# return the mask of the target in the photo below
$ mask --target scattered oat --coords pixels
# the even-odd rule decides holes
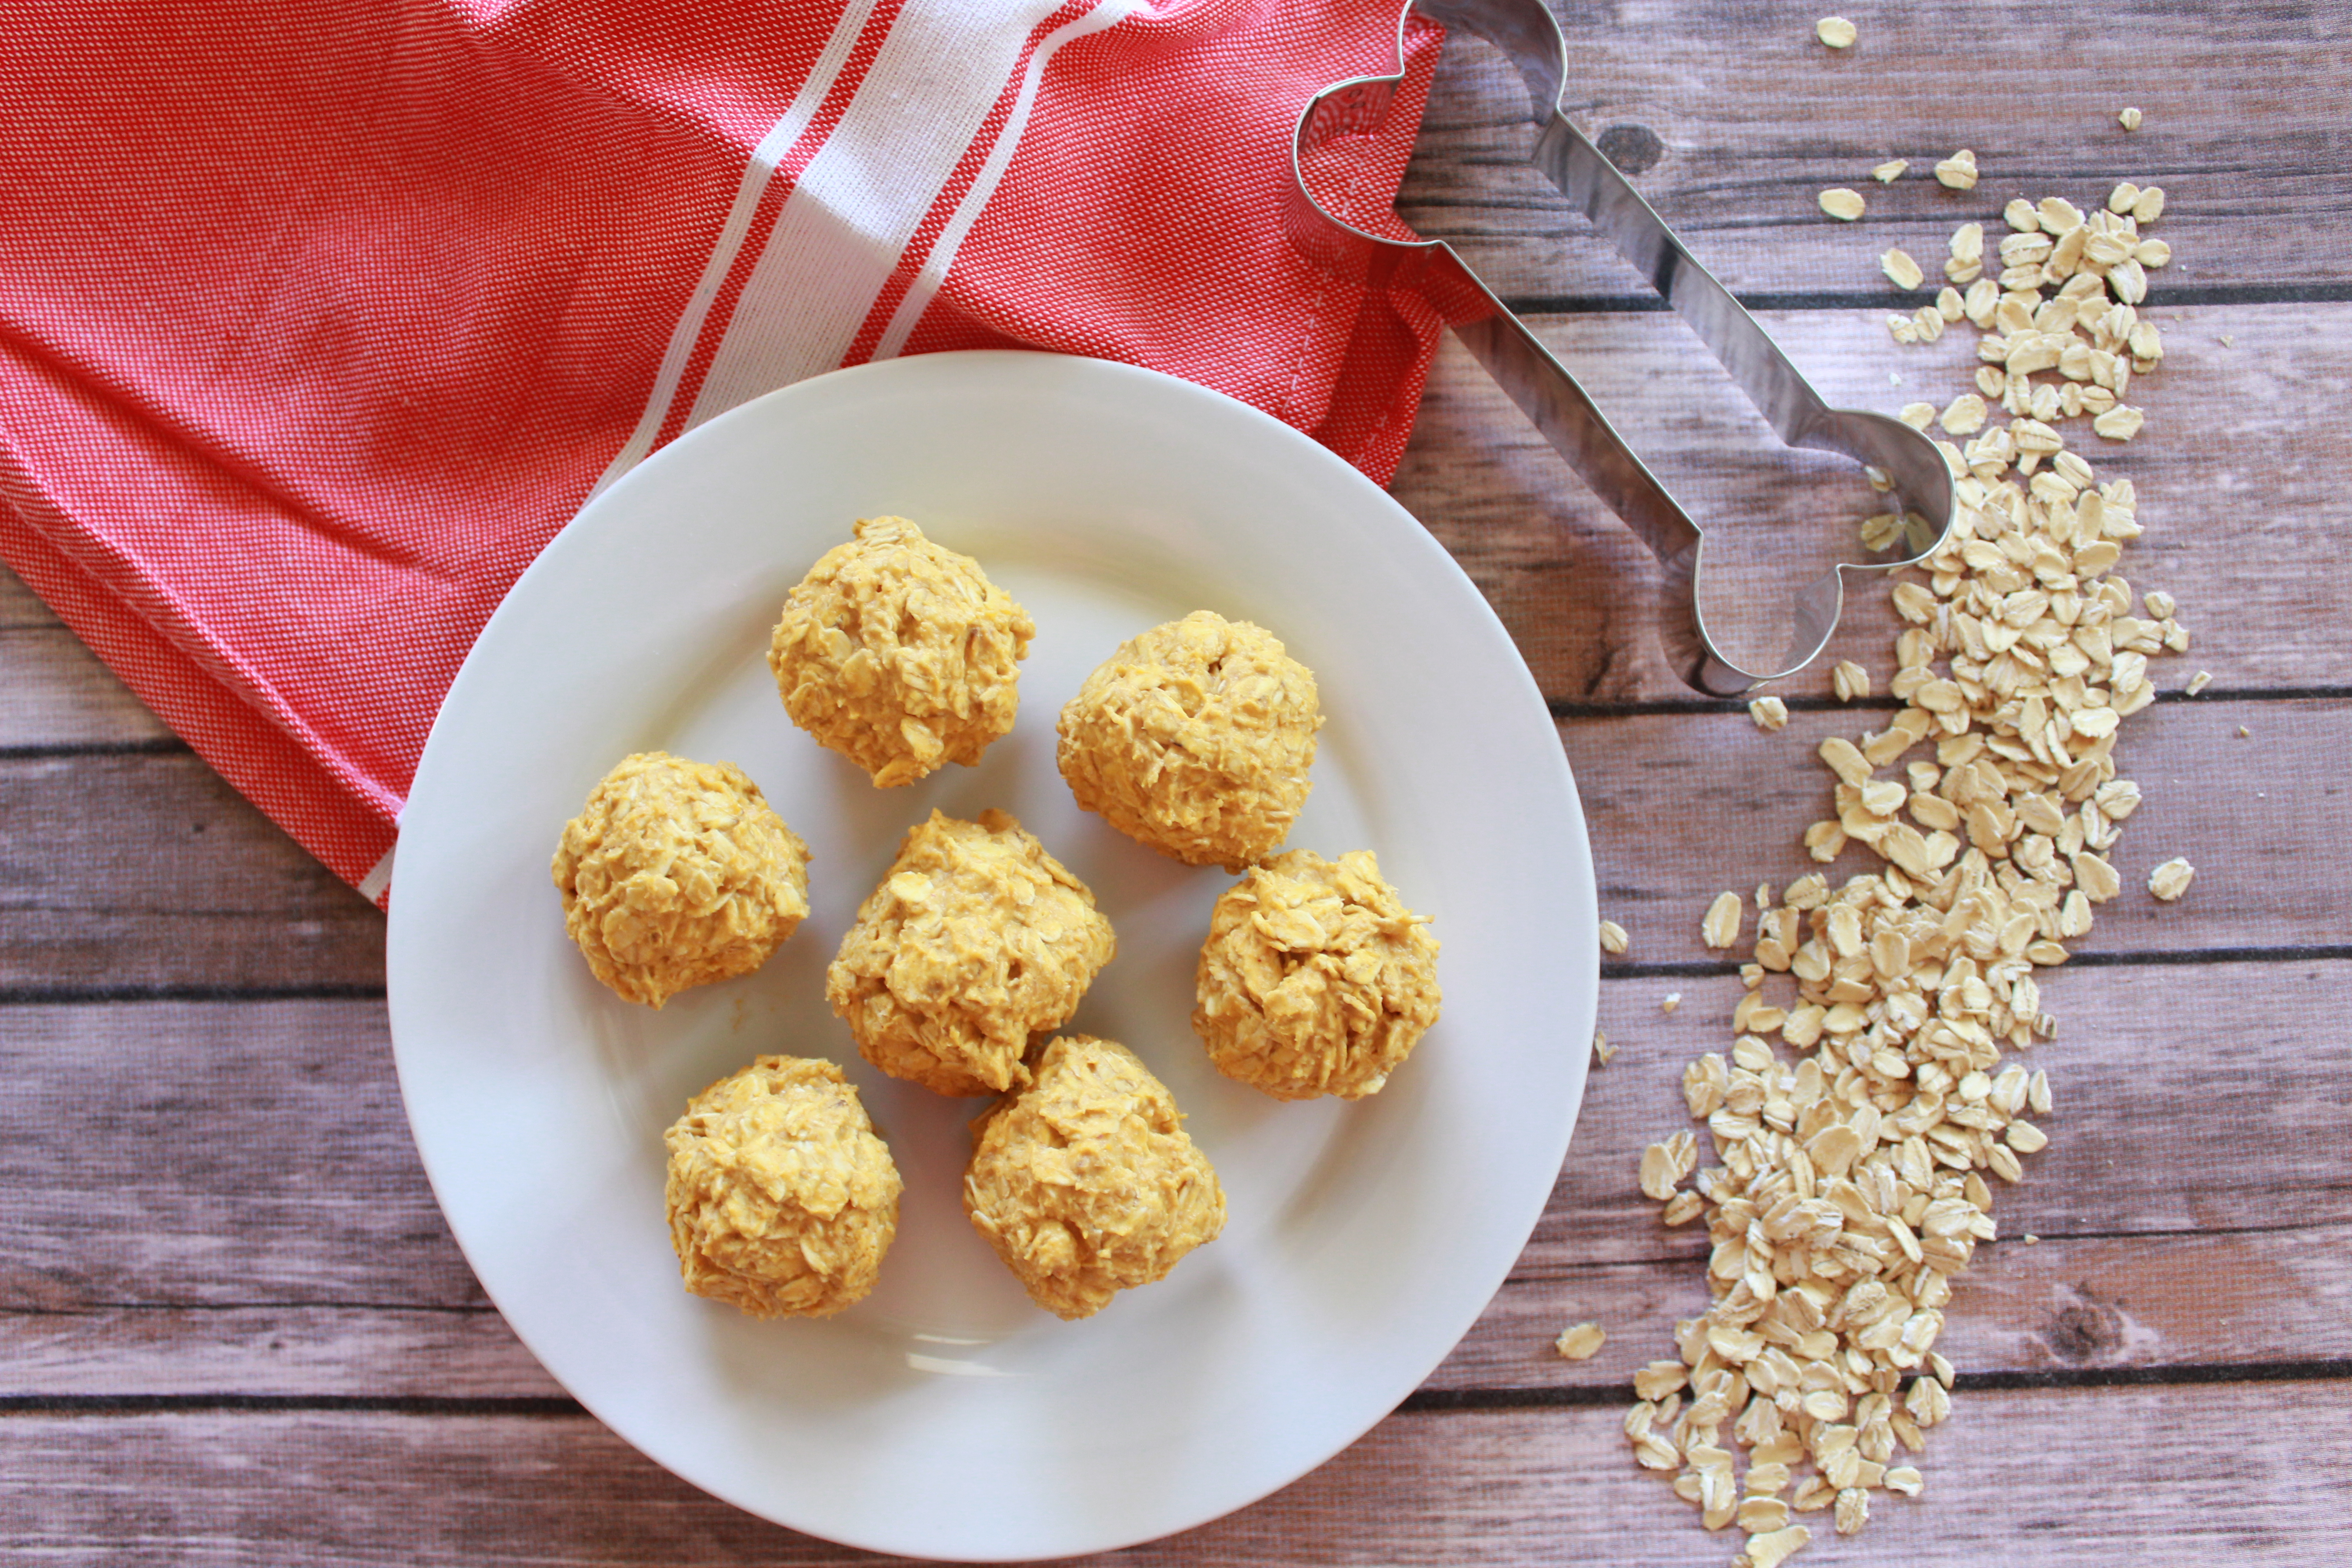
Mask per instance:
[[[1901,176],[1908,168],[1908,160],[1892,159],[1880,163],[1872,169],[1872,177],[1879,183],[1889,184]]]
[[[1943,267],[1948,279],[1952,284],[1968,285],[1980,281],[1984,261],[1984,232],[1982,224],[1970,223],[1958,226],[1948,245],[1948,256]],[[1965,311],[1964,300],[1959,310],[1950,314],[1956,321]]]
[[[1678,1184],[1692,1173],[1697,1160],[1696,1136],[1687,1131],[1677,1132],[1663,1142],[1648,1146],[1640,1162],[1640,1181],[1645,1194],[1661,1201],[1670,1198]],[[1673,1363],[1653,1363],[1653,1368],[1671,1367]]]
[[[1916,261],[1900,247],[1890,247],[1881,258],[1882,271],[1897,288],[1907,291],[1918,289],[1924,279],[1924,271]]]
[[[2248,726],[2241,725],[2236,731],[2239,738],[2251,738],[2251,731]]]
[[[2053,237],[2062,237],[2083,225],[2084,217],[2081,211],[2062,196],[2045,197],[2036,207],[2038,225],[2042,231]]]
[[[1596,1030],[1593,1044],[1593,1055],[1597,1065],[1605,1067],[1613,1059],[1618,1048],[1610,1043],[1604,1032]]]
[[[2194,875],[2194,868],[2185,858],[2175,858],[2156,867],[2149,874],[2148,888],[2153,896],[2163,902],[2177,901],[2189,886]]]
[[[1753,700],[1748,706],[1751,719],[1759,729],[1769,732],[1781,731],[1788,723],[1788,712],[1784,700],[1772,696],[1766,696]]]
[[[2099,479],[2074,418],[2111,439],[2130,439],[2143,422],[2128,389],[2164,363],[2163,338],[2141,314],[2149,276],[2171,253],[2145,231],[2164,210],[2162,190],[2125,183],[2088,207],[2062,197],[2009,202],[1994,255],[1979,223],[1955,232],[1936,305],[1888,321],[1897,342],[1916,342],[1965,323],[1979,333],[1973,394],[1904,407],[1903,421],[1937,437],[1955,477],[1958,505],[1948,538],[1890,595],[1902,625],[1885,691],[1898,706],[1881,730],[1822,743],[1831,797],[1802,839],[1819,870],[1757,900],[1751,939],[1736,894],[1709,907],[1702,934],[1750,943],[1731,1046],[1686,1065],[1683,1098],[1711,1145],[1705,1170],[1668,1141],[1643,1155],[1643,1179],[1668,1225],[1706,1226],[1712,1306],[1675,1327],[1681,1363],[1656,1363],[1625,1426],[1637,1464],[1665,1473],[1711,1527],[1746,1530],[1748,1564],[1779,1563],[1803,1542],[1790,1518],[1828,1510],[1845,1534],[1866,1525],[1875,1492],[1918,1495],[1919,1470],[1894,1463],[1951,1414],[1954,1369],[1936,1349],[1953,1288],[1979,1244],[1997,1238],[1992,1200],[2049,1142],[2050,1084],[2015,1055],[2057,1035],[2039,984],[2122,889],[2116,845],[2142,793],[2118,768],[2120,722],[2157,700],[2151,661],[2189,642],[2169,595],[2136,592],[2116,571],[2141,527],[2133,481]],[[1887,510],[1861,524],[1873,549],[1902,538],[1903,519]],[[2192,874],[2184,859],[2151,873],[2151,892],[2177,898]],[[1841,664],[1831,681],[1842,700],[1870,694],[1868,676]],[[1939,164],[1938,179],[1965,190],[1977,176],[1972,153]],[[1859,848],[1865,864],[1838,879],[1827,868]]]
[[[1738,940],[1744,918],[1744,907],[1739,893],[1726,891],[1719,894],[1711,904],[1702,922],[1702,939],[1708,949],[1727,949]]]
[[[2144,120],[2143,111],[2136,106],[2126,106],[2117,115],[2118,122],[2125,131],[2131,132],[2139,129]]]
[[[1856,661],[1843,659],[1833,667],[1832,674],[1833,694],[1842,701],[1852,701],[1867,699],[1872,694],[1872,684],[1868,671]]]
[[[1988,414],[1988,405],[1982,397],[1975,394],[1964,394],[1956,398],[1941,414],[1937,421],[1945,431],[1954,436],[1972,436],[1983,428]]]
[[[1819,205],[1825,214],[1842,221],[1851,222],[1859,219],[1864,214],[1866,205],[1863,196],[1850,188],[1835,187],[1822,191],[1819,197]]]
[[[1599,927],[1599,939],[1603,951],[1612,955],[1622,955],[1627,952],[1630,941],[1629,932],[1622,924],[1611,920],[1602,920]]]
[[[1954,1369],[1937,1350],[1955,1279],[1997,1231],[1992,1200],[2049,1142],[2050,1084],[2014,1055],[2057,1035],[2039,984],[2122,888],[2116,845],[2142,793],[2117,765],[2120,722],[2157,700],[2150,661],[2189,643],[2169,595],[2136,592],[2116,571],[2141,529],[2131,479],[2101,480],[2070,419],[2127,440],[2143,423],[2128,388],[2164,362],[2163,338],[2141,314],[2149,276],[2171,253],[2144,231],[2164,210],[2162,190],[2125,183],[2088,209],[2063,197],[2009,202],[1996,256],[1979,224],[1955,233],[1936,306],[1888,321],[1896,341],[1914,343],[1965,323],[1979,333],[1973,394],[1904,407],[1904,421],[1936,437],[1955,476],[1958,506],[1948,539],[1890,595],[1902,624],[1886,691],[1899,706],[1881,730],[1821,744],[1832,797],[1802,838],[1819,870],[1758,897],[1751,940],[1736,894],[1709,907],[1702,934],[1751,943],[1729,1051],[1703,1054],[1683,1074],[1685,1105],[1710,1142],[1710,1164],[1671,1139],[1643,1154],[1642,1179],[1669,1226],[1706,1226],[1713,1305],[1675,1327],[1681,1363],[1654,1363],[1625,1426],[1637,1464],[1667,1475],[1710,1527],[1745,1530],[1748,1564],[1778,1563],[1810,1537],[1790,1518],[1827,1510],[1844,1534],[1867,1524],[1874,1491],[1917,1496],[1919,1470],[1894,1461],[1951,1415]],[[2176,899],[2193,873],[2182,859],[2150,873],[2151,892]],[[1887,510],[1861,525],[1874,550],[1903,537],[1902,517]],[[1868,676],[1841,664],[1831,681],[1841,699],[1869,695]],[[1937,170],[1947,184],[1974,184],[1974,156],[1959,153]],[[1836,880],[1827,866],[1860,848],[1865,865]]]
[[[1853,22],[1842,16],[1825,16],[1817,22],[1815,31],[1820,41],[1832,49],[1842,50],[1853,45],[1856,40],[1858,30]]]
[[[1969,190],[1978,183],[1978,172],[1975,155],[1972,151],[1965,148],[1934,165],[1934,174],[1938,182],[1949,188],[1959,190]]]
[[[2129,441],[2138,433],[2144,423],[2144,415],[2141,410],[2126,405],[2118,404],[2093,419],[2093,429],[2100,436],[2116,441]]]
[[[1671,1015],[1679,1007],[1682,998],[1680,992],[1670,992],[1664,995],[1660,1004],[1662,1013]]]
[[[1553,1343],[1558,1354],[1564,1359],[1574,1361],[1587,1361],[1601,1348],[1605,1341],[1605,1332],[1597,1322],[1584,1321],[1572,1326],[1560,1333]]]
[[[2209,671],[2200,669],[2184,687],[2185,694],[2192,697],[2200,694],[2210,685],[2213,678]]]

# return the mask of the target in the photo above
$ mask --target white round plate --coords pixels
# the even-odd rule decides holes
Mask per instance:
[[[1347,1446],[1411,1393],[1479,1316],[1524,1245],[1556,1180],[1580,1097],[1598,991],[1595,897],[1581,815],[1552,722],[1515,647],[1475,587],[1408,512],[1324,447],[1243,404],[1153,372],[1066,356],[982,352],[896,360],[797,384],[713,420],[648,459],[585,509],[525,573],[486,627],[440,710],[404,817],[387,948],[397,1069],[416,1142],[451,1227],[488,1294],[551,1373],[621,1436],[679,1476],[760,1516],[875,1552],[980,1562],[1076,1554],[1138,1542],[1211,1520],[1286,1484]],[[907,828],[936,807],[963,817],[1008,808],[1097,893],[1119,945],[1068,1027],[1127,1043],[1170,1085],[1229,1194],[1225,1234],[1090,1320],[1066,1324],[1033,1307],[960,1211],[967,1121],[977,1109],[873,1072],[823,1000],[824,970]],[[1326,716],[1310,799],[1288,843],[1332,856],[1366,847],[1440,940],[1444,1016],[1381,1094],[1360,1102],[1279,1103],[1216,1076],[1189,1027],[1194,963],[1223,874],[1160,858],[1076,809],[1055,766],[1055,718],[1087,674],[1128,636],[1202,606],[1270,627],[1318,676]],[[788,722],[763,657],[784,594],[859,518],[892,512],[978,560],[1036,621],[1017,724],[977,765],[885,792]],[[907,1180],[899,1229],[875,1294],[834,1320],[759,1322],[682,1290],[665,1222],[663,1132],[693,1093],[766,1052],[829,1057],[846,1068]],[[548,864],[562,825],[622,755],[652,748],[741,765],[813,849],[810,919],[761,971],[647,1010],[605,992],[567,940]]]

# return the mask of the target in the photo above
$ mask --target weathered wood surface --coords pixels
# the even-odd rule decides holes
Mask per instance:
[[[2147,528],[2124,571],[2179,597],[2194,648],[2156,667],[2166,690],[2209,668],[2213,689],[2136,718],[2119,752],[2147,794],[2118,855],[2126,888],[2044,990],[2061,1033],[2032,1054],[2054,1079],[2053,1142],[1997,1200],[2002,1235],[1959,1282],[1943,1344],[1963,1374],[1956,1418],[1931,1441],[1923,1500],[1881,1501],[1859,1540],[1818,1539],[1801,1562],[2314,1563],[2352,1553],[2352,1527],[2323,1483],[2352,1458],[2352,1177],[2343,1168],[2352,841],[2336,831],[2352,721],[2343,452],[2352,433],[2352,142],[2325,84],[2352,79],[2352,9],[2340,5],[1911,8],[1860,16],[1862,44],[1842,58],[1811,41],[1813,11],[1661,4],[1566,9],[1579,122],[1644,164],[1638,182],[1836,403],[1885,409],[1967,389],[1974,334],[1900,349],[1886,337],[1878,252],[1897,243],[1933,267],[1951,229],[2024,191],[2094,201],[2118,178],[2165,184],[2175,259],[2151,291],[2168,361],[2134,388],[2150,424],[2127,447],[2068,432],[2105,476],[2134,479]],[[0,572],[0,1556],[8,1562],[729,1563],[867,1561],[738,1513],[665,1475],[573,1407],[507,1330],[448,1237],[405,1133],[384,1030],[380,915],[311,864],[165,731],[15,579]],[[1738,981],[1696,936],[1707,899],[1811,870],[1797,837],[1829,798],[1813,745],[1884,723],[1886,706],[1829,703],[1825,666],[1790,684],[1800,710],[1780,735],[1676,685],[1649,647],[1652,577],[1638,548],[1459,351],[1446,345],[1396,491],[1479,583],[1553,702],[1590,818],[1604,910],[1633,929],[1633,951],[1604,966],[1601,1021],[1622,1053],[1592,1075],[1578,1136],[1546,1215],[1496,1300],[1409,1406],[1312,1477],[1225,1521],[1120,1557],[1154,1563],[1715,1563],[1733,1550],[1625,1458],[1616,1423],[1630,1375],[1705,1299],[1697,1234],[1664,1228],[1633,1181],[1641,1146],[1683,1125],[1681,1065],[1726,1044]],[[1517,91],[1488,51],[1450,50],[1402,208],[1517,300],[1717,533],[1742,627],[1769,625],[1763,596],[1872,505],[1841,464],[1780,453],[1692,339],[1525,167]],[[1879,591],[1860,593],[1834,648],[1886,679],[1894,623]],[[1934,185],[1925,166],[1961,144],[1977,149],[1985,179],[1965,196]],[[2156,905],[2144,872],[2176,853],[2200,868],[2187,900]],[[1833,183],[1865,191],[1871,215],[1850,227],[1820,217],[1812,197]],[[1558,1360],[1549,1337],[1588,1317],[1611,1335],[1591,1363]],[[1866,181],[1887,155],[1915,163],[1891,189]]]
[[[182,988],[373,987],[383,981],[380,917],[259,817],[192,754],[139,752],[0,759],[0,791],[14,827],[0,842],[0,989],[25,996]],[[2116,861],[2126,885],[2076,950],[2098,963],[2115,955],[2320,947],[2344,942],[2340,901],[2352,879],[2352,842],[2304,829],[2343,810],[2348,789],[2341,761],[2352,749],[2352,710],[2333,698],[2242,703],[2210,695],[2161,705],[2134,721],[2119,753],[2147,800],[2128,823]],[[1724,887],[1780,886],[1817,867],[1801,847],[1803,826],[1830,809],[1832,776],[1811,756],[1822,740],[1883,728],[1885,709],[1799,710],[1782,732],[1762,733],[1740,711],[1642,713],[1564,720],[1560,729],[1589,822],[1607,911],[1634,933],[1634,964],[1690,963],[1717,960],[1698,941],[1698,914]],[[2146,892],[2146,871],[2178,854],[2201,868],[2196,899],[2164,906]],[[2201,782],[2215,761],[2245,769],[2244,787],[2217,792]],[[1687,758],[1706,756],[1703,795],[1692,795]],[[1828,868],[1841,878],[1862,867],[1859,848]],[[156,865],[173,868],[167,880],[144,877]]]
[[[1821,231],[1904,246],[1924,260],[1958,221],[1990,213],[2016,194],[2100,199],[2122,178],[2166,188],[2182,283],[2248,290],[2352,283],[2352,252],[2315,238],[2338,232],[2352,208],[2341,176],[2352,136],[2315,110],[2317,83],[2352,80],[2352,15],[2337,4],[2175,5],[2156,0],[2090,10],[1993,5],[1943,8],[1882,6],[1856,15],[1858,44],[1834,54],[1812,37],[1817,8],[1666,0],[1640,5],[1556,5],[1570,49],[1570,116],[1612,154],[1708,268],[1740,293],[1834,293],[1871,289],[1878,278],[1835,265],[1842,249]],[[1527,163],[1533,139],[1527,94],[1500,54],[1475,38],[1448,42],[1399,212],[1422,235],[1454,240],[1479,275],[1507,298],[1643,299],[1645,288]],[[1962,146],[1977,152],[1981,183],[1966,194],[1936,184],[1930,167]],[[1830,185],[1864,192],[1870,210],[1851,230],[1821,214],[1816,197]],[[1891,187],[1871,180],[1872,168],[1895,157],[1912,165]],[[2143,128],[2126,133],[2116,117],[2127,103],[2145,110]]]
[[[2122,570],[2136,588],[2173,591],[2193,637],[2189,653],[2154,662],[2158,686],[2177,689],[2200,668],[2213,672],[2215,694],[2352,686],[2352,646],[2322,628],[2352,624],[2352,574],[2317,570],[2351,510],[2335,456],[2352,437],[2352,304],[2164,308],[2160,274],[2150,301],[2168,344],[2165,363],[2132,386],[2149,425],[2131,444],[2110,443],[2072,420],[2061,431],[2105,479],[2133,479],[2147,534],[2129,546]],[[1449,339],[1395,490],[1480,584],[1555,702],[1693,701],[1651,647],[1657,571],[1642,546],[1592,496],[1503,395]],[[1676,317],[1657,313],[1538,317],[1533,324],[1723,548],[1727,587],[1751,589],[1755,603],[1723,605],[1734,642],[1762,663],[1777,652],[1788,621],[1769,609],[1808,576],[1802,563],[1858,558],[1850,524],[1880,507],[1848,463],[1783,449]],[[1943,405],[1973,388],[1976,333],[1956,329],[1934,345],[1895,345],[1878,309],[1762,312],[1762,321],[1833,405],[1893,413],[1913,400]],[[1883,690],[1896,626],[1883,592],[1863,580],[1824,663],[1789,683],[1794,694],[1827,694],[1830,658],[1862,661]],[[1859,287],[1894,292],[1876,270],[1884,238],[1843,230],[1827,237]]]
[[[440,1221],[402,1121],[380,1005],[369,1001],[290,1000],[14,1007],[0,1057],[0,1177],[12,1199],[0,1225],[0,1396],[377,1391],[521,1396],[552,1392],[543,1374],[500,1329]],[[2352,1278],[2328,1243],[2352,1234],[2352,1178],[2328,1155],[2344,1107],[2340,1060],[2309,1051],[2352,980],[2352,960],[2092,970],[2100,983],[2070,1004],[2062,982],[2049,987],[2063,1029],[2032,1058],[2050,1071],[2059,1098],[2052,1147],[2031,1160],[2026,1183],[2000,1195],[2002,1235],[1965,1279],[1947,1343],[1971,1376],[2002,1376],[2084,1364],[2149,1372],[2275,1359],[2352,1358]],[[1701,1050],[1722,1048],[1737,981],[1612,977],[1603,986],[1602,1018],[1622,1053],[1591,1078],[1576,1142],[1549,1211],[1496,1302],[1428,1385],[1433,1389],[1620,1387],[1704,1301],[1696,1231],[1666,1229],[1631,1180],[1642,1147],[1681,1125],[1680,1066]],[[1591,1363],[1564,1363],[1546,1349],[1561,1326],[1588,1317],[1609,1326],[1612,1342]],[[2152,1073],[2149,1059],[2211,1048],[2163,1021],[2228,1017],[2226,1056]],[[65,1106],[109,1106],[111,1133],[97,1147]],[[2257,1124],[2276,1155],[2247,1159],[2242,1130]],[[1671,1018],[1656,1009],[1669,984],[1685,997]],[[2197,1288],[2211,1277],[2233,1281],[2226,1299]],[[191,1150],[192,1120],[212,1134]]]
[[[0,1227],[0,1395],[347,1392],[327,1346],[346,1342],[352,1365],[481,1394],[544,1394],[547,1379],[500,1333],[462,1320],[488,1307],[438,1217],[404,1127],[380,1003],[170,1002],[15,1008],[0,1063],[13,1092],[0,1106],[0,1181],[13,1196]],[[2352,1274],[2335,1257],[2352,1226],[2352,1177],[2323,1153],[2346,1108],[2341,1059],[2310,1052],[2352,979],[2352,961],[2097,970],[2082,995],[2053,979],[2062,1035],[2033,1053],[2059,1093],[2053,1141],[1996,1208],[2003,1234],[1967,1278],[1948,1342],[1973,1376],[2085,1364],[2156,1369],[2352,1356]],[[1664,1349],[1674,1321],[1704,1305],[1698,1231],[1666,1228],[1630,1178],[1643,1147],[1682,1125],[1681,1063],[1723,1043],[1737,981],[1608,978],[1601,1015],[1622,1052],[1593,1078],[1556,1198],[1499,1299],[1429,1387],[1615,1387]],[[1544,1354],[1551,1334],[1588,1316],[1610,1327],[1612,1345],[1580,1367]],[[2227,1018],[2227,1052],[2208,1061],[2168,1018]],[[111,1107],[102,1142],[64,1109],[78,1101]],[[2236,1285],[2225,1303],[2196,1289],[2219,1259]],[[2283,1159],[2246,1158],[2245,1126],[2262,1126]],[[1665,984],[1685,994],[1672,1019],[1657,1010]],[[191,1118],[215,1134],[191,1148]]]
[[[12,1561],[45,1565],[119,1562],[120,1543],[168,1545],[173,1561],[205,1568],[255,1561],[254,1543],[267,1541],[269,1560],[341,1568],[369,1564],[658,1564],[665,1568],[756,1563],[819,1565],[892,1561],[813,1542],[729,1508],[660,1471],[586,1417],[384,1411],[260,1411],[14,1415],[0,1458],[0,1485],[22,1500],[10,1520]],[[1990,1562],[2216,1563],[2304,1568],[2341,1512],[2330,1479],[2352,1460],[2352,1384],[2307,1390],[2251,1381],[2197,1389],[1967,1390],[1928,1443],[1925,1495],[1881,1500],[1860,1537],[1834,1537],[1823,1514],[1801,1516],[1819,1531],[1804,1563],[1970,1568]],[[1328,1565],[1597,1563],[1640,1568],[1723,1563],[1739,1538],[1708,1533],[1658,1480],[1628,1464],[1614,1407],[1410,1412],[1391,1415],[1350,1449],[1276,1497],[1167,1541],[1074,1563],[1283,1568]]]

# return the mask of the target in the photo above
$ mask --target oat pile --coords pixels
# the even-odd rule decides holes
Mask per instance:
[[[2137,311],[2169,249],[2142,233],[2163,211],[2162,191],[2122,184],[2091,215],[2061,199],[2010,202],[1993,255],[1973,222],[1955,234],[1938,302],[1894,323],[1899,342],[1929,342],[1965,321],[1980,331],[1976,392],[1905,410],[1914,426],[1938,425],[1961,503],[1948,541],[1892,595],[1903,621],[1888,689],[1901,704],[1884,730],[1819,747],[1833,779],[1833,813],[1805,830],[1806,847],[1825,868],[1858,845],[1872,860],[1843,879],[1820,871],[1748,900],[1726,891],[1705,912],[1705,942],[1728,951],[1751,929],[1732,1049],[1688,1064],[1684,1097],[1706,1137],[1685,1129],[1644,1151],[1638,1178],[1668,1223],[1708,1227],[1711,1310],[1677,1326],[1679,1356],[1647,1365],[1623,1426],[1634,1458],[1701,1510],[1706,1527],[1746,1533],[1734,1568],[1770,1568],[1811,1540],[1799,1515],[1825,1511],[1840,1534],[1858,1531],[1885,1494],[1917,1495],[1925,1479],[1908,1459],[1949,1412],[1953,1368],[1936,1350],[1955,1277],[1996,1233],[1992,1197],[2048,1140],[2038,1121],[2053,1108],[2048,1077],[2011,1056],[2055,1034],[2035,973],[2061,963],[2123,882],[2109,857],[2141,794],[2115,756],[2121,721],[2154,700],[2148,660],[2189,645],[2168,595],[2138,597],[2115,569],[2140,529],[2131,481],[2101,482],[2060,423],[2083,418],[2100,437],[2127,441],[2142,426],[2126,391],[2163,358],[2158,330]],[[1832,677],[1842,700],[1868,697],[1871,674],[1849,662]],[[2151,875],[2157,897],[2179,897],[2191,872],[2179,860]],[[1864,525],[1873,548],[1892,548],[1907,530],[1893,513]],[[1948,187],[1973,185],[1975,160],[1964,153],[1934,170]],[[1924,271],[1896,249],[1881,268],[1907,289]],[[1758,703],[1757,722],[1777,729],[1786,711]]]

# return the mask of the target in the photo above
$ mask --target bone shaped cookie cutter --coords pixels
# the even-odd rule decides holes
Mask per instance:
[[[1559,103],[1568,65],[1566,40],[1543,0],[1410,0],[1400,15],[1399,74],[1346,81],[1319,92],[1300,115],[1294,147],[1295,185],[1285,216],[1290,240],[1314,265],[1375,288],[1406,286],[1430,300],[1465,345],[1591,488],[1656,555],[1667,576],[1659,638],[1677,674],[1710,696],[1736,697],[1801,669],[1822,650],[1841,615],[1846,572],[1889,570],[1920,562],[1942,544],[1957,507],[1953,478],[1935,443],[1915,428],[1880,414],[1831,408],[1744,307],[1701,265],[1607,157],[1570,123]],[[1480,34],[1502,50],[1526,82],[1541,128],[1532,162],[1679,313],[1787,446],[1835,451],[1882,471],[1890,482],[1913,553],[1894,560],[1837,563],[1794,595],[1791,635],[1780,669],[1752,672],[1726,658],[1708,630],[1698,592],[1706,536],[1555,356],[1444,241],[1395,240],[1363,231],[1325,209],[1307,186],[1307,156],[1329,141],[1379,125],[1402,79],[1403,28],[1412,8],[1446,26]]]

